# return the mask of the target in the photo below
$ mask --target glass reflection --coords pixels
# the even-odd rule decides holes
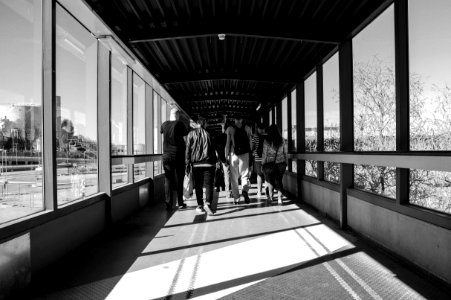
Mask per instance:
[[[304,81],[305,92],[305,152],[313,152],[317,151],[317,102],[316,79],[316,72],[315,72]]]
[[[134,72],[133,77],[133,143],[134,141],[133,150],[133,154],[145,154],[145,84],[143,80],[138,76]]]
[[[97,41],[92,34],[88,31],[58,4],[56,11],[56,100],[57,171],[57,191],[58,203],[63,203],[83,198],[98,192],[97,126]]]
[[[43,201],[42,170],[42,44],[42,36],[41,5],[40,1],[24,0],[0,0],[0,34],[1,38],[0,51],[0,175],[0,224],[44,209]]]
[[[291,146],[292,152],[297,152],[297,121],[296,102],[297,102],[296,89],[294,89],[291,93],[291,127],[292,132],[291,139]]]

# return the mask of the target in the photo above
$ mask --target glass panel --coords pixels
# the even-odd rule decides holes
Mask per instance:
[[[316,72],[315,72],[306,79],[304,84],[305,90],[305,151],[310,152],[315,152],[317,147],[317,102],[316,79]]]
[[[418,170],[410,170],[410,203],[430,209],[450,214],[451,212],[451,173],[449,172]]]
[[[154,164],[155,163],[151,162],[146,163],[148,164],[148,170],[150,170],[148,174],[145,175],[153,179],[154,177]]]
[[[292,171],[293,173],[297,173],[297,162],[298,161],[294,160],[290,163],[292,163]]]
[[[340,164],[338,163],[328,162],[324,162],[324,180],[327,181],[335,183],[339,183],[340,181]]]
[[[273,124],[272,113],[273,110],[271,109],[269,113],[269,125],[272,125]]]
[[[154,172],[154,176],[158,175],[162,173],[162,166],[161,161],[154,161],[154,169],[153,167]]]
[[[134,72],[133,77],[133,140],[134,144],[133,149],[133,154],[145,154],[145,84],[143,80],[138,76]]]
[[[395,199],[396,197],[396,169],[391,167],[376,166],[362,165],[356,165],[354,168],[354,180],[355,188],[367,191],[384,196]]]
[[[340,132],[339,127],[340,123],[339,94],[339,71],[338,52],[326,62],[323,67],[323,74],[324,112],[324,151],[340,151]]]
[[[134,173],[134,182],[136,182],[145,178],[146,178],[146,163],[139,163],[133,165]]]
[[[395,85],[394,9],[392,5],[356,36],[353,40],[354,102],[354,132],[355,136],[354,145],[356,151],[396,151],[396,118]]]
[[[305,163],[305,175],[312,177],[318,178],[317,177],[317,161],[306,160]]]
[[[451,150],[451,58],[450,54],[451,50],[451,17],[451,0],[434,0],[428,1],[410,0],[408,5],[409,23],[409,47],[410,123],[410,150]]]
[[[62,8],[58,5],[56,11],[56,112],[57,162],[58,166],[57,173],[57,181],[58,187],[57,196],[59,204],[83,198],[98,192],[97,124],[97,39]]]
[[[297,121],[296,102],[297,99],[296,94],[296,90],[294,89],[291,93],[291,123],[292,131],[291,148],[293,152],[297,152]]]
[[[161,99],[161,122],[159,123],[163,124],[167,119],[167,105],[166,101],[162,98]]]
[[[154,90],[153,95],[153,116],[154,136],[154,152],[155,154],[162,153],[158,150],[160,149],[158,141],[159,139],[160,134],[159,129],[159,111],[158,106],[159,100],[159,96]]]
[[[113,165],[112,168],[112,185],[113,189],[124,185],[128,183],[128,169],[126,165]]]
[[[127,68],[125,60],[114,51],[111,57],[111,145],[112,155],[123,155],[128,154],[127,151]]]
[[[288,112],[287,107],[287,103],[288,101],[286,97],[282,100],[282,136],[284,139],[286,143],[288,139],[288,119],[287,114]]]
[[[1,159],[0,172],[0,223],[8,221],[43,210],[42,165],[42,53],[42,41],[41,1],[24,1],[0,0],[0,79],[0,155]]]

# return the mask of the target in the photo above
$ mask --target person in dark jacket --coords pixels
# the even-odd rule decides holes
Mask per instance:
[[[161,126],[161,132],[163,135],[163,153],[162,158],[165,177],[165,200],[166,208],[169,212],[173,209],[174,201],[174,197],[173,192],[176,191],[177,195],[177,200],[179,208],[186,208],[183,198],[183,190],[185,143],[184,136],[186,136],[188,132],[184,124],[179,120],[180,112],[177,108],[172,108],[170,115],[170,120],[165,122]]]
[[[215,149],[212,143],[210,134],[205,129],[206,121],[203,117],[199,116],[197,120],[198,128],[190,131],[187,137],[185,161],[186,163],[186,174],[193,172],[194,185],[196,197],[198,205],[196,209],[197,212],[202,212],[206,211],[209,215],[213,215],[214,213],[211,208],[213,197],[213,185],[214,181],[215,167],[217,160]],[[206,189],[206,202],[203,201],[203,185]]]

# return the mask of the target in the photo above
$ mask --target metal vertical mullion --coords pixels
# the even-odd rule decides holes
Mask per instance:
[[[153,109],[153,90],[147,83],[145,86],[145,129],[146,127],[145,136],[146,150],[146,154],[149,154],[153,153],[153,113],[152,115]],[[146,163],[146,176],[153,177],[153,167],[151,163]]]
[[[354,148],[353,108],[353,74],[352,51],[352,39],[339,44],[339,66],[340,108],[340,151],[351,152],[355,149]],[[342,163],[340,169],[340,225],[343,229],[347,227],[347,189],[353,187],[353,173],[354,165]]]
[[[324,117],[323,104],[324,100],[323,93],[323,68],[321,64],[316,67],[316,74],[317,102],[317,151],[321,152],[324,151],[324,120],[323,115]],[[318,171],[317,175],[319,180],[324,180],[324,161],[318,161],[317,164]]]
[[[408,57],[409,53],[408,48],[408,0],[399,0],[395,2],[395,42],[396,82],[396,150],[399,152],[408,152],[410,149],[410,137],[409,102],[409,61]],[[409,185],[410,187],[409,177],[410,169],[396,168],[396,203],[399,205],[404,204],[409,202]]]
[[[111,223],[111,208],[112,186],[111,161],[111,111],[111,99],[110,95],[111,87],[111,52],[103,44],[98,42],[98,85],[97,89],[98,93],[98,140],[99,188],[100,192],[104,192],[107,196],[106,207],[106,217],[105,219],[107,224]]]
[[[44,205],[46,210],[56,210],[58,206],[57,203],[57,189],[56,150],[56,99],[55,71],[56,67],[55,52],[55,36],[56,24],[55,1],[51,0],[42,0],[42,7],[42,61],[43,75],[42,82],[43,86],[42,97],[42,113],[43,135],[43,183]]]
[[[292,124],[291,117],[291,90],[287,95],[287,113],[286,111],[287,117],[287,134],[288,152],[291,153],[292,151],[292,132],[291,128]],[[289,159],[288,162],[288,171],[291,172],[292,170],[292,166],[291,159]]]
[[[297,130],[296,132],[297,136],[297,145],[298,153],[305,153],[305,109],[304,105],[305,99],[305,95],[304,82],[296,84],[296,100],[297,120],[296,125],[297,123]],[[298,195],[298,199],[302,202],[302,185],[303,177],[305,174],[305,160],[297,159],[297,177]]]
[[[133,147],[134,149],[133,140],[133,71],[127,66],[127,155],[133,155]],[[128,173],[128,182],[133,184],[134,178],[134,169],[132,164],[127,165]]]

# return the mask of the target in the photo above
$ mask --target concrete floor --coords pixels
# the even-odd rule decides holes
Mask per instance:
[[[406,268],[381,251],[350,233],[340,231],[336,225],[309,208],[292,202],[286,198],[283,206],[265,206],[262,200],[256,199],[255,190],[251,190],[251,203],[235,205],[226,201],[225,192],[221,192],[216,216],[195,213],[196,200],[187,201],[188,209],[167,213],[162,204],[148,207],[129,218],[115,225],[97,238],[32,278],[32,287],[20,298],[31,299],[270,299],[450,299],[449,292],[443,287]]]

